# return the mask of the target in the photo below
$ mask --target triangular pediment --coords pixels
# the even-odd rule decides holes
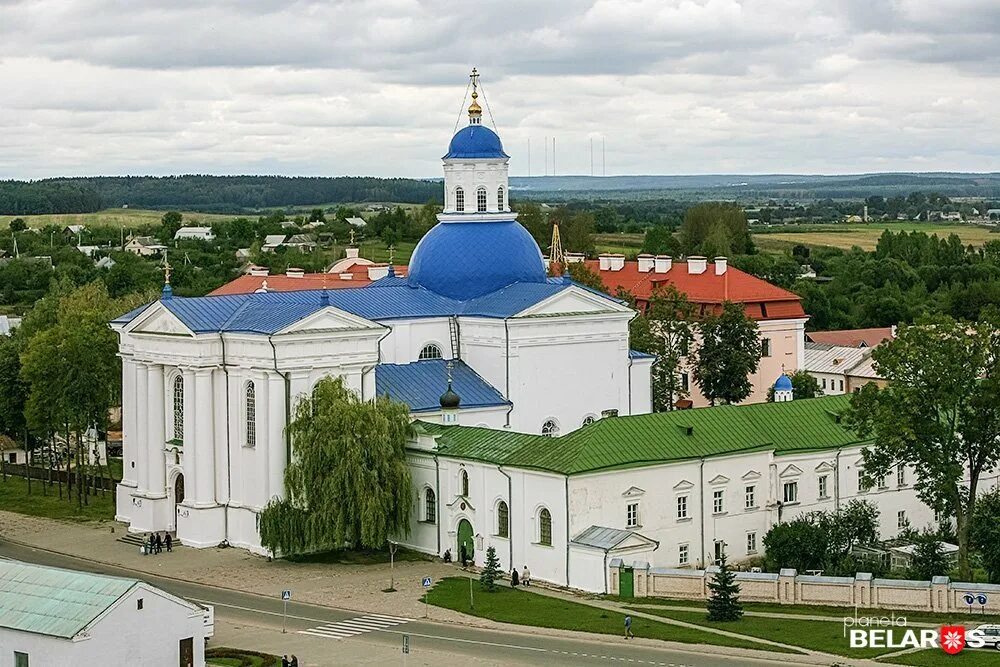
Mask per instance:
[[[153,334],[179,336],[194,336],[193,332],[175,315],[166,308],[163,304],[159,302],[153,305],[133,321],[127,330],[131,333]]]
[[[675,485],[674,485],[673,489],[676,491],[680,491],[689,490],[695,487],[693,483],[687,480],[682,480]]]
[[[835,466],[828,461],[824,461],[815,467],[815,472],[822,473],[826,473],[835,471]]]
[[[802,470],[794,465],[789,465],[783,469],[779,476],[783,478],[786,477],[797,476],[802,474]]]
[[[730,479],[725,476],[720,474],[709,480],[709,484],[714,485],[723,485],[729,483]]]
[[[329,306],[311,314],[279,331],[278,334],[306,333],[315,332],[324,332],[342,330],[361,330],[365,329],[384,330],[383,326],[366,319],[336,308]]]
[[[644,490],[636,486],[632,486],[621,495],[624,497],[635,497],[643,495],[645,492]]]
[[[536,317],[553,316],[586,313],[601,313],[630,312],[627,307],[613,300],[609,297],[602,296],[576,286],[572,286],[518,313],[515,317]]]
[[[757,480],[761,478],[761,474],[757,471],[753,470],[750,470],[740,478],[745,481],[750,481]]]

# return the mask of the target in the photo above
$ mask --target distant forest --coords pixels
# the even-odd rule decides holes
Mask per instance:
[[[172,177],[105,177],[50,179],[29,182],[19,181],[0,181],[0,215],[23,215],[61,213],[85,213],[128,205],[134,208],[196,210],[208,212],[235,213],[251,210],[332,203],[391,202],[423,204],[432,201],[441,203],[441,182],[396,178],[351,177],[217,176],[187,175]]]

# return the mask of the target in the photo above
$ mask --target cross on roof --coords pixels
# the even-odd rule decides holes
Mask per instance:
[[[170,284],[170,277],[171,271],[173,267],[169,264],[167,256],[167,251],[168,250],[164,249],[163,254],[163,260],[162,264],[158,269],[164,273],[165,284],[168,285]]]

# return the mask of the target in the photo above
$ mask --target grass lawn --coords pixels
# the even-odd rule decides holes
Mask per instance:
[[[949,655],[938,649],[930,649],[885,659],[884,663],[888,663],[921,667],[983,667],[1000,665],[1000,652],[993,649],[983,649],[971,650],[967,649],[956,655]]]
[[[469,580],[463,577],[449,577],[440,581],[431,589],[428,599],[429,604],[500,622],[620,636],[623,631],[624,615],[619,613],[526,591],[522,588],[515,589],[501,587],[493,594],[482,591],[477,580],[472,583],[475,608],[470,607]],[[694,644],[702,644],[783,652],[780,648],[652,621],[633,617],[633,632],[641,637]]]
[[[34,228],[42,228],[48,225],[66,226],[76,224],[88,226],[130,225],[135,226],[159,224],[163,215],[167,211],[115,208],[117,209],[107,209],[93,213],[28,215],[18,216],[6,215],[0,216],[0,227],[6,229],[9,221],[17,217],[24,219],[28,226]],[[239,214],[217,214],[194,212],[182,212],[184,224],[209,223],[220,220],[230,220],[239,216]]]
[[[206,650],[206,661],[208,665],[216,665],[230,667],[277,667],[280,663],[280,657],[274,655],[225,647],[219,647]]]
[[[113,493],[108,491],[104,496],[91,496],[88,500],[89,504],[78,509],[75,497],[72,503],[65,501],[66,486],[63,485],[64,499],[60,500],[58,494],[58,487],[54,485],[47,489],[48,496],[42,495],[42,483],[38,480],[32,480],[32,495],[27,494],[27,480],[20,477],[8,476],[6,481],[0,480],[0,509],[28,515],[77,521],[113,519],[115,511]]]
[[[844,636],[842,624],[828,621],[783,619],[764,617],[747,617],[735,622],[712,622],[707,620],[705,611],[679,611],[646,609],[648,613],[673,619],[802,647],[808,649],[855,658],[870,658],[883,654],[893,652],[893,649],[850,649],[848,639]]]
[[[390,563],[390,555],[388,550],[337,550],[310,554],[287,556],[284,560],[297,563],[352,564],[364,564],[362,565]],[[400,547],[397,551],[394,558],[395,562],[412,561],[426,561],[432,558],[422,553]]]

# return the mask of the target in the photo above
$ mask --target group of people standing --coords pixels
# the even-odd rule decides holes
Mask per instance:
[[[282,660],[282,667],[299,667],[299,664],[297,656],[293,654],[289,659],[289,655],[283,655]]]
[[[510,578],[512,587],[516,587],[520,585],[525,587],[530,586],[531,575],[527,565],[525,565],[520,575],[520,577],[516,568],[512,569]]]
[[[143,542],[143,554],[147,555],[152,554],[158,554],[162,552],[164,548],[169,552],[172,551],[172,537],[169,532],[162,535],[158,532],[149,534]]]

